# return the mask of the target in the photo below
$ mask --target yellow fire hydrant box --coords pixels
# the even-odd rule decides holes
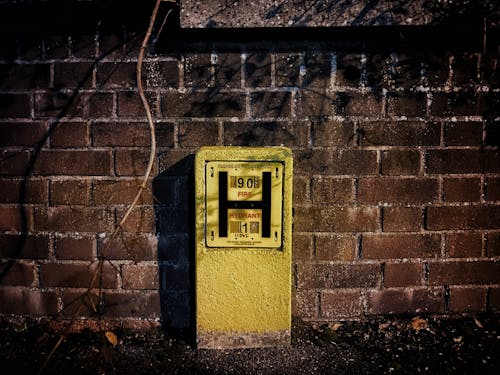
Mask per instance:
[[[283,147],[203,147],[197,151],[195,165],[196,199],[196,316],[197,342],[198,348],[234,348],[285,345],[290,343],[291,325],[291,264],[292,242],[292,197],[293,161],[290,149]]]

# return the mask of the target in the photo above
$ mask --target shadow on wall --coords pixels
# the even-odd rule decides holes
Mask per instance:
[[[157,227],[160,298],[162,324],[165,329],[174,335],[188,342],[194,342],[195,334],[195,251],[195,225],[194,176],[194,155],[190,155],[180,161],[157,176],[153,181],[153,190],[155,198],[155,208]]]

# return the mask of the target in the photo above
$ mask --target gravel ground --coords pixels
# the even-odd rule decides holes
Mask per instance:
[[[500,315],[481,315],[458,318],[424,317],[395,317],[375,319],[362,322],[343,322],[326,325],[310,325],[299,322],[294,323],[292,345],[288,347],[238,350],[196,350],[181,340],[175,339],[159,330],[135,332],[128,331],[98,332],[84,331],[67,336],[44,369],[44,374],[111,374],[305,374],[417,374],[421,373],[438,374],[500,374]],[[0,369],[2,374],[23,374],[36,373],[59,338],[58,334],[43,324],[30,322],[18,324],[4,322],[0,322]]]

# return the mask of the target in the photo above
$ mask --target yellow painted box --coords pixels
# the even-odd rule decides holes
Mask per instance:
[[[203,147],[197,151],[195,165],[196,197],[196,314],[197,344],[199,348],[229,348],[285,345],[290,343],[291,319],[292,194],[293,162],[291,150],[284,147]]]

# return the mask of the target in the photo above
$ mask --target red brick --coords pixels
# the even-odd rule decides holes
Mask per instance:
[[[312,237],[311,235],[293,234],[292,254],[294,260],[306,260],[310,259],[313,247]]]
[[[399,121],[395,122],[379,121],[374,122],[361,123],[358,130],[360,137],[360,144],[367,146],[426,146],[439,145],[440,141],[440,123],[427,122]]]
[[[120,176],[143,176],[146,171],[149,160],[150,152],[142,150],[116,150],[115,153],[115,164],[116,174]],[[152,171],[152,175],[156,174],[157,167],[155,166]]]
[[[58,206],[59,207],[39,208],[35,208],[35,229],[45,231],[76,232],[112,232],[114,228],[114,216],[111,210],[82,207]]]
[[[178,61],[146,61],[143,66],[143,73],[142,77],[144,85],[147,87],[178,87],[179,81],[179,72]],[[134,62],[134,69],[136,64]]]
[[[93,124],[93,145],[99,147],[107,146],[114,147],[134,147],[149,146],[151,142],[151,138],[149,126],[147,123],[137,122],[117,123],[119,122],[107,122],[103,123],[97,123]]]
[[[118,116],[123,117],[135,117],[146,118],[146,111],[144,107],[143,103],[137,91],[129,91],[125,92],[119,92],[117,95],[117,112]],[[145,92],[146,97],[151,110],[152,117],[158,117],[158,101],[156,93],[152,92]]]
[[[31,114],[31,105],[30,94],[20,93],[14,94],[0,93],[0,118],[29,118]]]
[[[418,92],[409,92],[403,93],[395,92],[391,92],[387,94],[387,98],[388,112],[389,116],[423,117],[426,113],[427,99],[426,93]]]
[[[142,183],[142,179],[135,180],[104,180],[94,181],[92,191],[94,205],[102,205],[107,206],[111,204],[131,204],[138,192]],[[149,183],[143,190],[139,199],[138,204],[153,204],[152,188]]]
[[[301,91],[297,101],[297,116],[302,117],[310,117],[315,118],[323,116],[330,116],[336,114],[334,108],[337,99],[336,96],[329,96],[324,93],[320,93],[313,91],[309,91]]]
[[[500,262],[494,261],[462,261],[458,262],[433,262],[429,263],[429,281],[430,285],[465,284],[496,284],[500,283]]]
[[[292,316],[298,316],[304,319],[317,319],[319,314],[318,311],[319,299],[317,291],[305,290],[299,290],[292,293]]]
[[[481,257],[482,251],[482,237],[481,233],[473,232],[467,232],[463,233],[450,233],[446,235],[446,251],[447,257],[453,258],[472,257]]]
[[[469,313],[473,312],[475,313],[482,312],[486,312],[487,288],[485,287],[450,287],[450,293],[449,308],[451,312]]]
[[[308,133],[306,124],[299,122],[278,122],[274,121],[264,122],[224,122],[224,144],[238,146],[275,146],[286,145],[289,147],[296,147],[303,146],[307,143]]]
[[[416,258],[427,258],[434,257],[440,253],[440,235],[406,234],[369,234],[363,235],[362,242],[362,257],[366,259],[376,259],[380,258],[385,259]]]
[[[358,200],[362,203],[406,203],[404,204],[427,203],[438,200],[438,181],[435,179],[413,178],[399,178],[385,177],[383,178],[363,178],[359,179],[358,190]]]
[[[367,298],[368,308],[367,312],[371,315],[385,314],[422,313],[444,313],[444,293],[441,288],[423,289],[408,289],[397,289],[377,290],[369,292]]]
[[[216,91],[180,93],[165,93],[162,102],[162,112],[164,117],[244,117],[245,113],[245,94],[241,93],[225,93]]]
[[[22,235],[2,234],[0,237],[0,258],[25,259],[44,259],[48,258],[49,252],[49,237],[44,235],[28,235],[20,234]]]
[[[56,237],[54,245],[54,249],[55,253],[57,259],[68,260],[91,260],[95,259],[96,255],[96,242],[94,237]]]
[[[169,149],[167,150],[163,150],[158,153],[159,164],[159,168],[161,171],[170,170],[173,166],[176,170],[180,167],[181,173],[185,175],[186,168],[191,168],[191,164],[193,163],[193,155],[192,151],[183,149]]]
[[[108,175],[111,173],[112,155],[110,151],[72,151],[52,150],[50,151],[43,151],[39,154],[35,162],[34,173],[41,175]]]
[[[66,59],[68,56],[68,46],[69,42],[68,35],[61,35],[57,33],[52,33],[44,38],[44,57],[49,60],[54,59]]]
[[[418,286],[422,285],[423,281],[423,265],[419,263],[386,263],[384,269],[384,286],[389,288],[392,287]]]
[[[301,61],[302,59],[299,54],[289,53],[275,53],[275,68],[276,86],[283,87],[298,86],[299,82]]]
[[[149,289],[158,290],[159,286],[158,267],[157,265],[134,264],[132,265],[125,265],[122,267],[122,271],[123,289]]]
[[[308,177],[299,176],[295,175],[293,182],[293,204],[305,204],[309,203],[310,199],[310,178]]]
[[[0,152],[0,175],[4,175],[25,176],[29,171],[29,167],[30,153],[26,151],[6,151],[4,150]]]
[[[112,116],[114,110],[113,99],[113,93],[107,93],[98,92],[90,93],[72,93],[56,91],[51,91],[44,93],[39,93],[35,95],[35,114],[40,117],[57,118],[57,119],[73,117],[85,117],[89,116],[93,118],[100,118]]]
[[[50,142],[52,148],[84,148],[90,146],[89,127],[88,123],[82,122],[59,122],[52,130],[50,137],[51,141]]]
[[[354,290],[345,290],[339,289],[332,292],[323,292],[321,295],[321,311],[320,316],[324,319],[334,320],[343,319],[352,319],[363,316],[363,307],[361,299],[361,292]]]
[[[136,73],[137,64],[134,62],[102,62],[97,65],[97,83],[98,87],[115,88],[134,88],[137,86]]]
[[[346,264],[340,264],[308,263],[298,265],[297,276],[299,289],[323,289],[342,288],[375,287],[380,284],[380,266],[377,264],[362,264],[358,263]]]
[[[0,199],[0,203],[46,203],[48,200],[48,185],[47,181],[29,179],[25,181],[9,179],[0,179],[0,190],[1,194]]]
[[[197,88],[204,88],[212,86],[212,69],[211,54],[193,54],[189,53],[185,55],[184,73],[185,75],[185,84],[190,87]]]
[[[421,208],[413,207],[383,207],[383,232],[397,232],[418,231],[422,228],[423,220],[423,212]]]
[[[93,118],[107,118],[111,117],[114,113],[114,98],[113,93],[108,93],[96,92],[94,93],[90,93],[85,96],[83,104],[84,106],[86,116]]]
[[[0,83],[0,89],[5,90],[17,90],[40,89],[48,88],[50,76],[50,64],[40,63],[42,64],[19,64],[13,63],[11,64],[0,64],[0,75],[3,79]]]
[[[35,281],[35,274],[36,266],[32,264],[23,263],[16,261],[10,262],[2,262],[0,265],[1,285],[24,286],[32,286]]]
[[[58,301],[56,292],[49,291],[45,292],[17,287],[5,288],[0,289],[0,299],[2,303],[0,306],[0,311],[5,314],[27,315],[36,316],[56,315],[58,312]]]
[[[480,201],[481,191],[481,180],[478,178],[445,178],[443,181],[443,193],[444,201],[449,202],[476,202]]]
[[[352,203],[354,200],[354,179],[350,179],[346,178],[342,179],[338,179],[329,177],[320,177],[312,179],[312,193],[313,203],[320,206],[342,203]]]
[[[363,94],[342,92],[336,94],[334,105],[336,115],[347,116],[378,117],[382,116],[383,97],[379,94]]]
[[[356,252],[357,240],[355,236],[343,235],[328,235],[326,236],[315,236],[316,242],[316,250],[315,255],[317,260],[331,260],[350,261],[354,260]]]
[[[314,150],[308,151],[297,152],[294,154],[295,160],[295,166],[296,172],[306,174],[320,174],[343,175],[372,175],[378,173],[377,157],[375,151],[361,150]]]
[[[242,65],[240,53],[226,52],[217,52],[217,59],[215,69],[215,87],[233,87],[237,88],[241,86],[241,69]]]
[[[482,142],[483,134],[483,124],[480,122],[449,122],[445,124],[444,130],[444,134],[445,144],[448,146],[480,146]]]
[[[24,231],[29,230],[32,226],[32,208],[28,206],[0,206],[0,231]]]
[[[452,174],[456,173],[460,174],[469,173],[495,173],[500,172],[500,152],[496,150],[474,150],[470,149],[466,150],[451,149],[447,150],[431,150],[427,151],[427,172],[433,174]]]
[[[118,284],[118,275],[119,271],[112,265],[106,262],[102,263],[102,268],[99,268],[99,263],[95,262],[91,264],[85,263],[80,264],[68,263],[48,263],[40,265],[40,285],[43,287],[59,287],[82,288],[88,288],[92,286],[96,288],[100,286],[103,288],[117,288]],[[92,280],[93,284],[91,285]]]
[[[83,32],[75,30],[75,34],[71,35],[70,45],[71,51],[71,55],[74,57],[93,59],[95,56],[96,51],[95,34],[84,34]]]
[[[412,52],[406,53],[399,52],[397,56],[397,59],[395,68],[394,83],[396,87],[401,87],[410,88],[415,87],[421,85],[422,77],[422,56],[419,56],[419,54],[413,54]]]
[[[398,176],[401,175],[418,175],[420,172],[420,153],[415,150],[389,150],[381,153],[381,174],[386,175]]]
[[[335,81],[335,86],[344,86],[357,87],[360,85],[362,65],[362,58],[361,54],[347,53],[337,53],[337,59]]]
[[[29,146],[36,145],[45,141],[48,134],[48,128],[46,124],[41,122],[25,122],[21,123],[0,123],[0,147],[19,146]]]
[[[286,118],[290,117],[291,107],[291,96],[290,92],[274,92],[258,92],[250,95],[250,103],[251,113],[253,118],[271,118],[275,119],[280,118]]]
[[[180,147],[198,147],[208,145],[218,145],[218,123],[214,122],[181,122],[179,125],[178,139]]]
[[[427,210],[427,224],[426,226],[428,230],[440,230],[463,229],[496,229],[500,228],[500,206],[494,205],[487,205],[485,206],[445,206],[429,207]]]
[[[155,225],[155,213],[153,208],[149,206],[136,206],[132,211],[127,220],[122,227],[124,232],[141,233],[155,233],[156,230]],[[117,209],[117,223],[121,220],[125,214],[127,210],[126,208],[121,209]]]
[[[61,316],[69,318],[80,317],[97,317],[99,314],[100,305],[99,301],[99,297],[96,292],[78,291],[74,291],[70,289],[64,289],[62,297],[63,308],[61,312]]]
[[[481,113],[480,109],[482,100],[481,95],[477,93],[474,89],[471,88],[467,90],[460,90],[459,92],[441,93],[433,93],[432,97],[431,112],[433,116],[467,116],[478,115]]]
[[[492,177],[486,179],[485,186],[486,199],[489,201],[500,201],[500,177]]]
[[[354,131],[354,126],[352,122],[345,122],[322,119],[312,120],[312,137],[314,146],[349,146],[355,144],[356,138]]]
[[[500,288],[498,287],[492,287],[494,288],[490,288],[490,291],[488,305],[488,309],[492,311],[500,311]]]
[[[265,51],[253,51],[248,54],[245,61],[245,82],[247,87],[267,87],[271,85],[271,61],[270,54]]]
[[[146,292],[134,293],[104,293],[104,316],[109,318],[130,317],[139,317],[143,319],[160,317],[160,299],[157,292],[145,293]]]
[[[92,87],[92,82],[94,66],[92,62],[84,62],[80,61],[78,62],[59,62],[54,64],[54,86],[60,88],[88,88]]]
[[[158,240],[155,235],[144,235],[120,233],[108,247],[107,243],[107,239],[100,239],[98,242],[98,253],[107,259],[116,260],[150,261],[157,260],[158,256],[157,254]]]
[[[52,205],[88,205],[90,198],[90,184],[88,180],[57,180],[51,182],[51,186],[50,201]]]
[[[478,54],[466,52],[466,53],[453,56],[452,64],[453,80],[453,85],[457,86],[460,85],[467,85],[479,82],[478,81]]]
[[[295,230],[302,232],[346,232],[369,231],[375,231],[378,227],[378,209],[375,207],[342,207],[320,208],[314,208],[296,207],[294,223]]]
[[[487,237],[486,248],[486,254],[490,257],[496,256],[500,256],[500,232],[495,232],[493,233],[488,233]]]

